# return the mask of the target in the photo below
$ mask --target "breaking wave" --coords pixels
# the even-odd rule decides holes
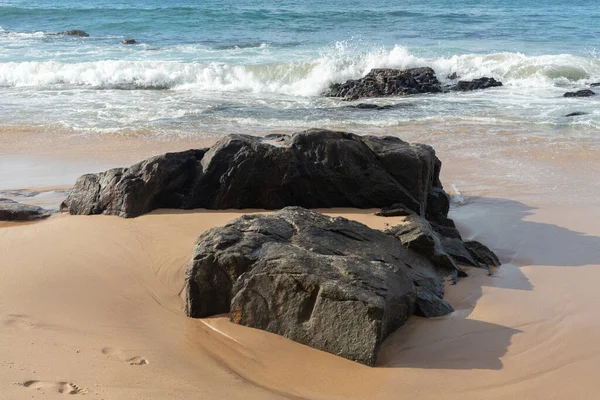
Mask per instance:
[[[209,63],[155,60],[149,61],[108,60],[88,62],[70,63],[53,61],[37,62],[10,62],[0,63],[0,87],[10,87],[71,88],[146,90],[183,90],[232,92],[239,91],[276,93],[299,96],[314,96],[326,89],[329,84],[363,76],[371,69],[380,67],[405,68],[424,66],[432,66],[442,82],[449,75],[455,73],[464,80],[487,76],[499,79],[507,86],[528,87],[577,86],[600,80],[600,59],[592,56],[583,57],[566,54],[530,56],[519,53],[467,54],[435,58],[420,57],[411,53],[406,47],[398,45],[392,48],[372,48],[364,51],[341,42],[305,55],[306,61],[259,63],[233,63],[217,62]],[[267,46],[259,43],[250,46]]]

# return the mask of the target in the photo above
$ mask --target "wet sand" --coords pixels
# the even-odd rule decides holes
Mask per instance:
[[[212,398],[243,399],[562,399],[597,399],[600,387],[596,374],[600,365],[600,320],[596,309],[599,299],[597,284],[600,280],[600,207],[594,191],[600,181],[591,170],[573,174],[569,167],[543,159],[544,172],[532,170],[528,159],[519,164],[518,152],[499,169],[498,158],[475,156],[476,146],[463,154],[447,142],[432,143],[443,160],[443,182],[451,193],[458,191],[451,214],[465,238],[481,240],[494,249],[505,264],[489,276],[482,270],[469,269],[470,277],[449,288],[447,298],[457,311],[450,316],[430,320],[415,317],[387,339],[381,350],[377,368],[370,368],[295,343],[276,335],[231,324],[225,316],[193,321],[183,316],[183,274],[197,236],[209,227],[218,226],[239,215],[240,211],[189,211],[159,210],[135,219],[100,216],[57,215],[39,223],[0,225],[0,389],[6,399],[57,398],[68,393],[92,399],[185,399]],[[372,216],[373,210],[322,210],[360,221],[378,229],[395,220]],[[552,188],[552,180],[565,183]]]

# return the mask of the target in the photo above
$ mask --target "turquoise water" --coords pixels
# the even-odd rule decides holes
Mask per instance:
[[[471,124],[518,129],[526,135],[572,135],[576,137],[596,137],[600,121],[600,98],[562,99],[564,91],[586,88],[592,82],[600,82],[599,36],[600,32],[600,8],[595,1],[577,0],[567,5],[564,1],[498,0],[458,1],[405,1],[398,4],[382,1],[210,1],[100,1],[0,0],[0,116],[4,124],[47,125],[91,134],[144,130],[160,135],[216,135],[231,131],[263,132],[295,130],[314,126],[350,129],[360,131],[387,130],[412,123]],[[402,105],[384,112],[351,109],[347,102],[318,96],[329,84],[362,76],[374,67],[406,68],[425,65],[433,67],[441,81],[454,72],[464,79],[492,76],[504,82],[505,87],[479,92],[378,99],[376,103]],[[62,36],[55,33],[70,29],[83,29],[91,35],[85,38]],[[566,119],[563,115],[575,111],[587,112],[584,116]],[[129,46],[120,44],[121,40],[134,38],[138,44]]]

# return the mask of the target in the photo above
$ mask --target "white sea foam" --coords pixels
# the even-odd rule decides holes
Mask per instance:
[[[361,77],[373,68],[381,67],[406,68],[422,66],[432,66],[441,80],[454,72],[462,79],[471,79],[486,76],[496,77],[509,87],[535,87],[576,86],[600,79],[600,60],[593,57],[581,57],[570,55],[554,55],[528,56],[518,53],[470,54],[431,59],[416,56],[403,46],[396,46],[391,49],[378,48],[362,52],[344,43],[338,43],[334,46],[321,50],[318,57],[301,61],[282,63],[277,62],[254,64],[214,62],[206,63],[156,60],[150,61],[109,60],[92,62],[66,63],[53,61],[39,62],[17,62],[0,63],[0,87],[85,87],[103,89],[172,89],[184,90],[236,92],[240,91],[274,93],[299,96],[316,96],[332,82],[342,82],[348,79]]]

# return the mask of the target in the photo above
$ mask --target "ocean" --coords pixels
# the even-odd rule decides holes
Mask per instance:
[[[114,0],[0,0],[0,117],[3,125],[33,126],[85,135],[143,132],[165,138],[174,137],[216,136],[232,132],[258,134],[295,131],[311,127],[324,127],[368,133],[388,132],[399,127],[421,129],[461,126],[465,129],[476,128],[474,134],[496,134],[509,131],[521,137],[549,137],[598,139],[600,97],[577,99],[561,97],[564,92],[585,88],[600,80],[599,34],[600,30],[600,8],[594,0],[557,1],[509,0],[417,1],[389,2],[380,0],[360,1],[243,1],[141,0],[134,2]],[[363,100],[358,101],[398,105],[389,110],[358,110],[347,106],[354,103],[319,96],[332,83],[360,77],[375,67],[407,68],[419,66],[432,66],[443,83],[454,72],[463,80],[491,76],[505,83],[503,87],[468,93],[456,93]],[[84,29],[90,37],[74,37],[55,34],[70,29]],[[123,39],[136,39],[137,45],[122,45]],[[571,112],[587,113],[577,117],[564,117]]]

